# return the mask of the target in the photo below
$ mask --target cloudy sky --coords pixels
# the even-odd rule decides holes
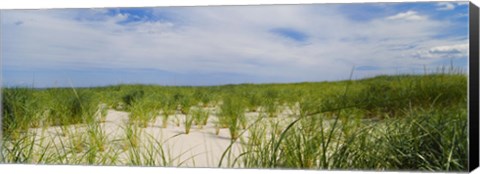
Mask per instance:
[[[433,68],[451,64],[466,69],[468,62],[468,4],[459,2],[437,3],[387,3],[245,6],[130,8],[30,10],[5,10],[1,12],[1,51],[3,78],[3,85],[12,86],[33,85],[37,87],[76,86],[97,86],[124,83],[140,83],[170,85],[210,85],[240,83],[282,83],[289,82],[337,80],[347,79],[353,66],[355,78],[369,77],[380,74],[389,74],[423,72],[423,67]]]

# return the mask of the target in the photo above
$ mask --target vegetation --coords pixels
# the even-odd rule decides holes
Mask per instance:
[[[467,134],[467,77],[461,72],[435,73],[436,74],[381,76],[366,79],[331,82],[312,82],[284,84],[247,84],[201,87],[179,86],[125,85],[85,88],[60,88],[38,89],[19,87],[2,89],[2,136],[1,163],[82,164],[172,166],[184,163],[179,156],[173,156],[162,146],[168,139],[147,134],[147,129],[167,129],[170,118],[183,119],[185,133],[190,134],[192,125],[205,129],[210,123],[218,136],[221,129],[228,129],[232,143],[226,148],[218,166],[227,167],[270,168],[349,169],[450,171],[466,171],[468,162]],[[123,136],[110,135],[103,127],[108,109],[121,110],[129,113],[128,120],[122,127]],[[233,144],[241,142],[241,154],[231,155]],[[50,142],[44,135],[51,129],[59,133]],[[151,127],[159,115],[163,126]],[[214,124],[208,120],[218,120]]]

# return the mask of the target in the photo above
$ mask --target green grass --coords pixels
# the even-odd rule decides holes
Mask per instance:
[[[189,134],[192,126],[193,125],[194,117],[191,115],[187,114],[186,116],[185,114],[184,124],[185,130],[185,134]]]
[[[209,114],[209,112],[199,108],[195,109],[193,109],[191,113],[192,114],[192,118],[195,125],[197,125],[198,128],[203,128],[203,126],[207,125],[208,120],[210,112]]]
[[[238,138],[239,132],[239,128],[241,124],[242,120],[244,120],[245,107],[243,103],[239,98],[235,98],[235,96],[228,96],[223,99],[223,103],[220,108],[221,110],[219,118],[219,122],[222,127],[228,127],[230,134],[231,139],[234,140]]]
[[[174,156],[162,147],[164,141],[147,135],[145,131],[159,115],[163,121],[160,129],[166,128],[171,117],[179,119],[177,112],[185,115],[184,123],[185,133],[190,133],[193,125],[201,128],[211,124],[208,120],[216,120],[214,127],[217,135],[222,128],[228,128],[232,144],[241,141],[241,153],[236,156],[230,155],[231,146],[227,148],[219,165],[223,167],[222,161],[229,160],[227,167],[270,168],[393,170],[452,171],[466,171],[468,162],[467,137],[467,77],[456,70],[440,70],[436,74],[381,76],[366,79],[331,82],[317,82],[282,84],[247,84],[204,87],[137,85],[123,85],[89,88],[60,88],[36,89],[19,87],[2,89],[2,136],[1,162],[11,163],[77,164],[171,166],[178,165],[179,156]],[[111,139],[102,128],[109,108],[129,112],[129,122],[122,126],[124,136]],[[54,141],[41,137],[52,127],[57,133]],[[259,112],[258,116],[246,117],[248,112]],[[288,108],[293,114],[280,114]],[[122,160],[121,155],[126,155],[128,160]],[[218,110],[209,112],[209,108]]]
[[[177,108],[172,98],[173,97],[171,97],[164,95],[160,97],[160,105],[162,113],[162,126],[163,128],[167,128],[169,119],[170,116],[174,114]]]
[[[244,153],[237,161],[241,161],[243,167],[254,168],[300,168],[333,169],[395,170],[462,171],[467,169],[467,123],[466,102],[466,78],[459,75],[432,75],[423,77],[415,76],[395,77],[391,79],[384,79],[392,77],[379,77],[362,81],[356,81],[352,86],[357,91],[347,91],[347,95],[331,94],[324,100],[317,101],[307,97],[301,104],[301,117],[291,124],[279,135],[272,132],[269,137],[263,142],[245,146]],[[377,121],[365,121],[373,116]],[[277,124],[273,124],[271,130],[275,130]]]
[[[138,100],[131,104],[129,108],[130,112],[130,121],[135,122],[141,127],[145,128],[146,127],[147,127],[149,123],[156,119],[159,114],[160,108],[160,107],[155,101],[154,103],[155,100],[144,99],[142,100]]]

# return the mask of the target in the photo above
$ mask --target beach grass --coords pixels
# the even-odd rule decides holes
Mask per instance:
[[[217,164],[210,164],[214,167],[325,169],[400,170],[443,171],[466,171],[468,162],[467,100],[467,76],[459,70],[455,71],[441,69],[434,73],[395,75],[383,75],[365,79],[330,82],[312,82],[281,84],[246,84],[198,87],[187,86],[124,85],[84,88],[56,88],[38,89],[26,87],[2,88],[2,133],[1,163],[69,164],[165,166],[181,166],[195,159],[195,155],[184,157],[190,153],[171,154],[164,144],[170,137],[158,138],[149,134],[150,130],[177,129],[168,125],[172,119],[179,119],[175,122],[185,131],[170,138],[182,136],[193,136],[192,131],[209,131],[220,139],[222,130],[228,131],[230,145],[220,149],[223,153]],[[105,126],[111,124],[107,118],[109,109],[128,113],[127,121],[123,123],[118,131],[106,131]],[[240,144],[240,152],[234,154],[232,146]],[[161,118],[161,125],[156,125],[157,117]],[[120,135],[113,134],[120,131]]]

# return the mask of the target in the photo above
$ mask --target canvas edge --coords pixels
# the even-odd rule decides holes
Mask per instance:
[[[470,1],[469,8],[469,103],[469,126],[469,165],[468,167],[470,172],[476,169],[479,165],[479,8],[474,4]]]

